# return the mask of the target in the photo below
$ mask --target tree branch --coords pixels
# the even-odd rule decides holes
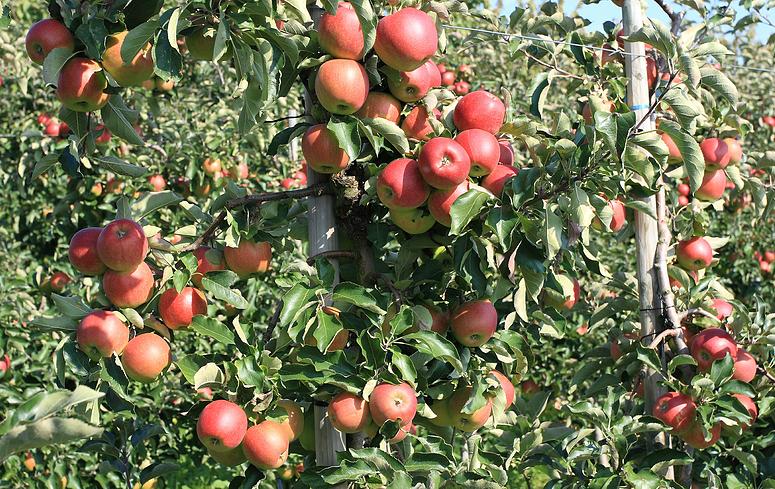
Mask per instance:
[[[356,257],[356,253],[352,251],[346,250],[333,250],[331,251],[325,251],[309,257],[307,260],[307,265],[312,265],[319,258],[346,258],[353,259]]]
[[[655,0],[658,6],[667,14],[671,21],[671,31],[673,35],[677,35],[680,29],[681,22],[684,14],[675,12],[672,7],[665,2],[665,0]]]
[[[274,314],[268,323],[267,328],[263,336],[263,344],[266,345],[271,339],[275,328],[279,320],[280,315],[284,304],[283,303],[282,299],[278,299]]]

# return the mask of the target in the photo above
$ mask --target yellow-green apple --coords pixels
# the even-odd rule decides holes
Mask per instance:
[[[381,202],[389,208],[412,209],[421,206],[428,198],[430,189],[424,180],[419,168],[417,161],[406,158],[400,158],[389,163],[379,174],[376,187],[378,196]]]
[[[404,102],[415,102],[423,98],[428,92],[434,86],[438,72],[433,62],[429,61],[414,70],[406,72],[399,72],[396,77],[388,77],[388,86],[391,93],[398,99]]]
[[[151,176],[148,178],[149,184],[153,187],[154,191],[159,192],[166,188],[166,181],[162,175],[157,174]]]
[[[417,208],[407,209],[391,208],[389,215],[392,222],[401,229],[407,233],[415,235],[424,233],[430,230],[435,225],[436,220],[425,207],[419,207]]]
[[[455,83],[453,87],[453,91],[458,95],[462,96],[467,94],[470,92],[471,86],[468,82],[462,80]]]
[[[212,451],[208,450],[208,454],[217,462],[228,467],[234,467],[242,464],[247,461],[241,445],[240,445],[235,448],[222,452]]]
[[[453,121],[456,127],[462,131],[469,129],[480,129],[491,133],[492,134],[497,134],[503,124],[505,116],[505,107],[503,103],[499,98],[488,92],[483,90],[478,90],[463,96],[458,102],[453,113]]]
[[[381,383],[374,388],[368,400],[369,412],[374,422],[379,426],[383,425],[387,420],[399,422],[402,426],[412,422],[416,413],[417,405],[417,395],[414,389],[408,383],[402,383],[397,385],[386,383]]]
[[[482,186],[492,193],[496,196],[500,197],[507,182],[519,173],[519,169],[510,165],[500,164],[495,167],[482,181]]]
[[[422,141],[427,141],[433,133],[433,128],[429,122],[429,115],[426,107],[418,105],[411,110],[404,119],[401,125],[401,128],[408,138],[415,139]],[[437,116],[440,116],[440,112],[435,110]]]
[[[128,377],[133,380],[144,383],[153,383],[170,364],[172,359],[169,344],[159,335],[152,333],[145,333],[136,336],[129,341],[121,356],[121,363]]]
[[[64,107],[76,112],[86,112],[95,111],[105,106],[108,102],[110,95],[104,91],[109,85],[100,65],[96,62],[87,58],[76,57],[70,59],[64,66],[59,73],[56,92],[57,97]]]
[[[702,182],[700,186],[695,192],[695,197],[700,200],[710,202],[718,200],[722,197],[727,184],[727,178],[724,169],[708,170],[704,173]]]
[[[97,252],[102,262],[110,269],[116,271],[130,271],[136,269],[145,258],[149,249],[148,241],[141,226],[135,221],[128,219],[117,219],[105,226],[98,237],[96,245]]]
[[[166,326],[171,329],[175,330],[188,327],[192,322],[194,317],[198,315],[203,315],[207,313],[207,302],[203,293],[198,289],[191,287],[185,287],[179,292],[173,287],[165,291],[160,297],[158,306],[160,315]]]
[[[695,271],[707,268],[711,264],[713,257],[713,250],[709,243],[702,237],[695,236],[689,239],[680,241],[677,246],[676,251],[677,260],[679,265],[686,270]]]
[[[347,59],[332,59],[323,63],[318,70],[315,80],[315,93],[320,103],[328,112],[341,115],[355,114],[364,104],[369,92],[369,80],[365,69],[360,63]]]
[[[80,349],[92,358],[109,357],[113,354],[121,354],[129,341],[129,329],[112,311],[94,310],[82,318],[76,330],[76,340]]]
[[[226,400],[216,400],[207,404],[200,414],[196,428],[197,435],[201,443],[212,453],[217,452],[223,453],[238,447],[242,443],[247,431],[248,422],[246,412],[238,405]]]
[[[99,227],[89,227],[80,230],[73,235],[70,242],[68,250],[68,255],[70,263],[79,271],[85,275],[98,275],[104,272],[106,268],[104,263],[101,260],[97,252],[97,244],[98,238],[103,229]]]
[[[747,383],[751,382],[756,377],[757,366],[755,358],[746,350],[738,347],[737,353],[735,358],[733,378]]]
[[[304,416],[300,407],[296,402],[289,400],[279,400],[277,403],[277,407],[285,412],[284,414],[286,417],[283,421],[279,423],[285,432],[289,441],[294,441],[299,437],[303,430],[304,426]]]
[[[494,306],[489,300],[476,300],[464,303],[456,309],[451,318],[450,325],[450,330],[459,343],[468,347],[478,347],[484,344],[492,337],[496,330],[498,322],[498,316]]]
[[[368,95],[364,104],[355,114],[358,117],[364,119],[372,119],[381,118],[397,124],[399,123],[402,106],[400,102],[394,97],[387,93],[371,91]]]
[[[335,58],[358,60],[362,59],[364,55],[364,40],[363,33],[359,19],[351,4],[347,2],[338,2],[337,14],[323,13],[318,26],[318,36],[320,47]]]
[[[284,430],[280,424],[270,420],[265,420],[255,425],[250,427],[245,434],[242,443],[244,453],[248,461],[258,468],[263,470],[280,468],[286,461],[288,456],[289,446],[289,441]]]
[[[469,129],[459,133],[454,140],[461,145],[469,156],[471,165],[469,174],[475,177],[479,177],[489,174],[499,163],[501,148],[496,137],[492,134],[486,131],[479,129]]]
[[[758,416],[758,409],[753,399],[748,396],[743,394],[736,393],[731,396],[736,398],[743,406],[747,411],[750,417],[750,421],[741,425],[742,429],[745,430],[751,426],[756,420]]]
[[[309,128],[305,133],[302,139],[302,152],[310,168],[319,173],[325,173],[330,174],[337,173],[346,168],[350,161],[350,159],[346,152],[340,147],[338,141],[333,133],[327,128],[325,124],[317,124]]]
[[[452,87],[455,83],[455,73],[451,71],[445,71],[445,72],[441,74],[441,80],[443,85],[448,87]]]
[[[704,429],[700,420],[696,420],[689,424],[687,428],[679,433],[679,435],[685,443],[695,449],[702,450],[714,445],[720,438],[721,434],[722,423],[720,421],[714,425],[709,432],[710,438],[706,439]]]
[[[483,426],[491,416],[492,408],[492,400],[488,398],[483,406],[477,409],[472,413],[464,413],[463,408],[470,398],[473,388],[467,385],[456,390],[448,400],[448,407],[453,424],[457,429],[463,432],[471,432],[475,431]]]
[[[210,27],[203,26],[195,29],[185,37],[185,45],[194,60],[213,61],[215,54],[216,30]],[[221,60],[229,60],[232,56],[232,50],[231,46],[228,42],[226,52],[222,55]]]
[[[402,9],[379,20],[377,27],[374,48],[378,56],[385,64],[398,71],[411,71],[419,67],[432,57],[436,53],[438,46],[438,35],[435,22],[428,14],[420,10],[411,7]]]
[[[719,328],[710,328],[699,332],[693,338],[690,345],[690,352],[697,363],[699,371],[706,372],[710,370],[714,361],[723,359],[728,353],[734,361],[737,357],[738,348],[733,338],[725,331]]]
[[[151,78],[154,72],[154,64],[150,42],[140,49],[132,60],[125,64],[121,54],[122,45],[125,41],[128,31],[123,31],[110,35],[106,40],[106,48],[102,56],[102,66],[121,87],[139,86],[145,81]]]
[[[419,169],[424,180],[431,186],[437,189],[451,189],[466,181],[471,167],[471,161],[465,149],[453,139],[444,137],[434,137],[422,147],[418,160]]]
[[[658,398],[656,401],[652,411],[652,415],[678,432],[688,427],[695,419],[696,413],[696,405],[693,399],[689,396],[685,394],[677,392],[668,392]]]
[[[489,374],[493,376],[498,380],[506,398],[506,402],[505,409],[508,409],[512,405],[515,398],[515,390],[514,386],[507,376],[496,370],[492,370]]]
[[[119,272],[112,270],[107,270],[102,277],[102,286],[104,294],[113,305],[120,308],[135,308],[147,302],[153,296],[154,279],[153,274],[150,268],[145,262],[141,262],[134,270],[125,272]]]
[[[28,55],[33,62],[37,64],[42,64],[48,54],[53,50],[59,48],[74,49],[74,37],[65,25],[58,21],[53,19],[44,19],[33,24],[28,31],[25,40],[25,47]]]
[[[717,319],[722,322],[731,316],[733,312],[734,308],[730,303],[723,299],[719,298],[714,298],[712,302],[711,306],[714,311],[715,309]]]
[[[211,271],[225,270],[224,253],[218,250],[203,246],[194,251],[194,254],[197,259],[197,267],[196,272],[192,275],[191,280],[197,287],[202,288],[202,277],[207,273]]]
[[[737,164],[741,161],[743,153],[742,148],[740,141],[734,138],[725,138],[724,140],[727,145],[729,154],[729,164]]]
[[[237,248],[226,247],[224,251],[224,257],[228,268],[244,279],[254,273],[264,273],[269,269],[272,255],[271,245],[267,242],[256,242],[242,238]]]
[[[454,203],[459,197],[467,192],[470,188],[470,184],[467,179],[455,187],[445,190],[434,190],[430,195],[428,199],[428,208],[431,214],[436,221],[444,226],[451,227],[451,208]]]
[[[332,398],[328,407],[327,412],[333,426],[339,431],[343,433],[357,433],[363,431],[367,425],[371,424],[371,416],[369,410],[369,404],[360,396],[347,392],[341,392]]]
[[[700,148],[704,157],[706,165],[706,170],[724,169],[729,164],[731,155],[727,144],[724,140],[717,138],[707,138],[700,143]]]
[[[453,419],[449,409],[449,398],[442,398],[444,399],[434,400],[430,407],[436,417],[428,420],[434,425],[442,427],[450,427],[454,425]]]

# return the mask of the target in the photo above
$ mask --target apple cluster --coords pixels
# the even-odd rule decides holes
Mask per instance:
[[[768,250],[761,254],[758,250],[754,252],[754,259],[758,262],[761,273],[770,273],[772,269],[772,265],[775,260],[775,251]]]
[[[290,189],[305,187],[307,184],[307,165],[306,160],[302,160],[300,169],[294,172],[291,177],[287,177],[280,182],[280,186],[285,190],[292,190]]]
[[[441,77],[441,84],[451,89],[458,95],[463,96],[470,92],[471,86],[469,82],[472,72],[472,68],[466,64],[462,64],[457,68],[457,72],[453,69],[449,69],[445,63],[439,63],[436,65]]]

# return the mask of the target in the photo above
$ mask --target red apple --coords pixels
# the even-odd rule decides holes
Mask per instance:
[[[481,129],[496,135],[503,124],[506,110],[504,104],[499,98],[484,90],[478,90],[463,96],[458,102],[453,113],[453,120],[456,127],[462,131],[469,129]]]
[[[723,322],[727,318],[731,316],[734,310],[732,304],[720,298],[716,298],[712,300],[712,307],[716,312],[716,316],[719,320]]]
[[[486,343],[494,334],[497,328],[498,320],[498,315],[492,303],[488,300],[477,300],[464,303],[455,311],[451,318],[450,327],[451,332],[458,342],[467,347],[478,347]]]
[[[706,372],[710,370],[714,361],[722,359],[729,353],[733,360],[737,358],[738,348],[733,338],[725,331],[719,328],[710,328],[697,333],[692,340],[690,347],[690,351],[698,365],[698,369],[702,372]]]
[[[130,271],[136,269],[145,258],[149,249],[148,241],[141,226],[135,221],[128,219],[118,219],[108,224],[99,235],[96,245],[97,253],[104,264],[113,271]]]
[[[37,119],[37,122],[43,126],[45,126],[53,119],[52,116],[46,113],[40,113]]]
[[[764,256],[765,261],[769,262],[767,263],[773,263],[771,262],[775,261],[775,252],[771,251],[765,251]]]
[[[652,415],[678,432],[684,429],[695,420],[696,412],[696,405],[693,399],[685,394],[677,392],[668,392],[657,399],[652,412]]]
[[[7,376],[11,368],[11,361],[9,355],[5,354],[0,360],[0,380]],[[29,469],[30,471],[34,469],[34,464],[33,469]],[[26,466],[26,460],[25,463]]]
[[[360,118],[368,118],[372,119],[381,118],[397,124],[399,124],[402,105],[396,98],[389,94],[381,92],[370,92],[367,97],[365,103],[355,115]]]
[[[363,106],[369,93],[369,80],[366,71],[362,65],[355,61],[347,59],[332,59],[323,63],[318,70],[315,80],[315,92],[320,103],[328,112],[341,115],[353,114]]]
[[[744,349],[738,347],[736,357],[735,357],[733,378],[749,384],[756,376],[757,366],[755,358],[748,352]]]
[[[686,270],[695,271],[707,268],[711,264],[713,256],[713,250],[709,243],[702,237],[696,236],[689,239],[680,241],[677,246],[676,251],[677,260],[679,265]]]
[[[110,131],[102,124],[100,124],[95,127],[95,133],[99,134],[95,138],[96,144],[106,144],[110,142],[112,135]]]
[[[97,250],[97,243],[99,236],[103,229],[98,227],[88,227],[80,230],[73,235],[69,244],[68,255],[70,263],[79,271],[85,275],[98,275],[104,272],[106,268],[99,256]]]
[[[192,281],[197,287],[202,288],[202,279],[203,275],[211,271],[217,271],[225,269],[224,257],[222,252],[208,247],[201,247],[194,251],[194,254],[197,259],[197,269],[191,278]]]
[[[407,158],[400,158],[391,162],[380,172],[377,182],[377,193],[380,200],[384,205],[390,208],[411,209],[419,207],[426,201],[430,192],[428,185],[424,181],[417,162]]]
[[[437,68],[440,74],[447,72],[447,68],[445,64],[443,63],[437,63]]]
[[[441,74],[441,80],[443,85],[446,86],[450,87],[454,85],[455,83],[455,73],[451,71],[446,71],[442,73]]]
[[[121,354],[129,340],[129,330],[123,322],[111,311],[95,310],[86,315],[80,322],[76,330],[76,340],[80,349],[92,358],[109,357],[113,354]]]
[[[304,135],[302,139],[302,152],[310,167],[315,171],[319,173],[336,173],[346,168],[350,161],[349,157],[345,151],[340,147],[338,141],[333,133],[327,128],[325,124],[317,124],[309,128]]]
[[[689,185],[685,184],[686,183],[682,183],[677,186],[677,190],[680,195],[688,197],[691,193],[691,189],[690,189]]]
[[[397,77],[388,77],[388,84],[390,92],[398,99],[404,102],[415,102],[421,99],[427,94],[430,89],[434,87],[438,77],[438,72],[433,62],[429,61],[412,71],[398,73]]]
[[[736,398],[746,409],[751,419],[748,423],[742,423],[742,429],[745,430],[751,426],[756,420],[758,416],[758,409],[753,399],[748,396],[743,394],[736,393],[731,396]]]
[[[242,443],[244,453],[248,461],[258,468],[263,470],[280,468],[286,461],[288,456],[289,446],[289,441],[284,430],[280,424],[270,420],[265,420],[249,428],[245,434]]]
[[[448,400],[448,407],[452,422],[454,427],[463,432],[469,433],[475,431],[483,426],[491,416],[492,408],[492,399],[487,399],[485,405],[479,408],[472,413],[463,413],[462,411],[465,405],[471,397],[472,389],[469,385],[456,390]]]
[[[135,86],[139,86],[145,81],[151,78],[154,72],[154,64],[151,46],[149,42],[139,50],[132,60],[126,63],[124,61],[121,54],[121,49],[129,31],[123,31],[108,36],[106,40],[106,48],[102,56],[102,66],[120,86],[124,87]]]
[[[539,391],[540,387],[537,383],[532,380],[528,379],[529,380],[524,381],[519,385],[524,395],[530,395],[535,393]]]
[[[499,139],[500,150],[499,163],[502,165],[510,166],[514,164],[515,157],[514,156],[514,151],[510,141],[506,139]]]
[[[496,166],[482,181],[482,186],[496,196],[501,196],[504,187],[509,180],[518,174],[519,169],[509,165],[502,164]]]
[[[424,233],[430,230],[436,224],[436,220],[425,207],[419,207],[417,208],[404,209],[402,208],[391,208],[389,214],[391,221],[397,226],[407,233],[415,235]]]
[[[422,148],[418,160],[419,169],[425,181],[434,188],[444,190],[454,188],[465,181],[470,171],[471,161],[465,149],[453,139],[442,137],[436,137],[427,142]]]
[[[427,141],[433,133],[433,128],[428,121],[429,116],[426,107],[418,105],[411,110],[404,119],[401,125],[401,128],[408,138],[415,139],[423,141]]]
[[[679,149],[671,137],[663,131],[660,135],[662,140],[667,147],[669,151],[668,160],[672,162],[683,162],[683,157]]]
[[[58,21],[53,19],[44,19],[33,24],[30,28],[25,39],[25,47],[28,55],[33,62],[37,64],[42,65],[47,55],[53,50],[59,48],[74,50],[74,37],[65,25]]]
[[[304,423],[304,417],[300,406],[296,402],[289,400],[279,400],[277,403],[277,407],[285,412],[285,417],[284,421],[280,422],[281,427],[285,430],[287,437],[290,441],[296,440],[303,431]]]
[[[226,400],[216,400],[207,404],[200,414],[196,427],[197,436],[202,444],[211,452],[225,452],[238,447],[246,436],[248,422],[246,412],[238,405]]]
[[[214,176],[222,171],[222,165],[220,160],[207,157],[203,163],[203,169],[205,173],[211,176]]]
[[[128,377],[133,380],[144,383],[153,383],[169,365],[172,361],[169,344],[159,335],[152,333],[144,333],[136,336],[129,341],[121,356],[121,363]]]
[[[57,119],[53,119],[47,123],[45,127],[44,131],[48,136],[53,137],[59,137],[61,132],[61,123]]]
[[[515,390],[514,386],[510,380],[505,375],[500,372],[496,370],[492,370],[489,375],[492,375],[498,380],[505,395],[506,400],[506,404],[505,409],[508,409],[512,405],[515,398]]]
[[[611,231],[616,232],[620,231],[624,226],[627,222],[626,219],[625,208],[623,204],[619,199],[613,199],[608,202],[609,206],[613,209],[613,216],[609,227]]]
[[[447,227],[451,227],[451,207],[458,198],[470,189],[470,183],[466,180],[457,186],[446,190],[434,190],[430,195],[428,201],[428,208],[435,221]]]
[[[707,171],[705,172],[700,186],[695,193],[695,197],[700,200],[712,202],[722,197],[727,184],[727,178],[724,170],[720,169]]]
[[[381,383],[374,388],[368,400],[369,411],[372,418],[377,425],[382,426],[387,420],[396,421],[403,425],[410,423],[415,417],[417,406],[417,395],[413,388],[407,383],[403,383],[396,385],[385,383]]]
[[[369,409],[369,404],[361,397],[348,392],[341,392],[332,398],[329,404],[327,411],[332,424],[336,429],[343,433],[355,433],[363,431],[367,425],[371,424],[371,417]]]
[[[242,239],[237,248],[226,247],[224,251],[224,256],[227,266],[241,277],[244,278],[254,273],[264,273],[269,269],[272,255],[271,245],[267,242],[254,242],[246,239]]]
[[[379,58],[387,65],[399,71],[411,71],[421,66],[435,54],[438,46],[438,35],[435,23],[431,17],[423,11],[413,8],[403,8],[397,12],[380,19],[377,26],[374,49]]]
[[[175,330],[188,327],[192,322],[194,316],[207,314],[207,302],[205,296],[200,290],[190,287],[184,287],[179,293],[174,287],[167,290],[161,295],[158,306],[160,315],[166,326],[171,329]]]
[[[336,58],[359,60],[364,57],[364,38],[360,22],[356,13],[351,4],[347,2],[338,2],[337,12],[333,15],[327,12],[323,13],[318,26],[318,38],[321,49]]]
[[[479,129],[471,129],[460,132],[455,138],[455,141],[459,143],[465,150],[469,157],[471,162],[470,175],[476,177],[487,175],[498,165],[500,158],[501,148],[496,137],[489,132]]]
[[[689,425],[686,429],[679,434],[683,441],[693,448],[700,450],[705,449],[715,444],[720,438],[722,425],[720,422],[715,424],[710,431],[710,439],[706,440],[704,431],[702,425],[698,420]]]
[[[689,198],[685,196],[681,195],[680,195],[677,200],[678,201],[678,205],[683,207],[689,204]]]
[[[724,140],[716,138],[709,138],[704,140],[699,144],[704,157],[706,165],[706,170],[710,170],[723,169],[729,164],[731,155],[727,144]]]
[[[453,89],[456,94],[462,96],[467,94],[470,92],[471,86],[468,82],[464,81],[459,81],[454,84]]]
[[[734,138],[725,138],[724,141],[727,144],[729,156],[729,164],[736,164],[740,163],[743,154],[741,145],[740,141]]]
[[[151,176],[148,178],[149,184],[153,187],[154,191],[158,192],[163,191],[166,187],[166,181],[162,175],[157,174]]]
[[[153,296],[154,279],[153,274],[150,268],[146,263],[142,262],[136,269],[126,272],[119,272],[112,270],[107,270],[102,278],[102,285],[103,291],[110,302],[117,307],[122,308],[135,308],[147,302]]]
[[[109,94],[104,91],[108,86],[106,77],[102,71],[102,67],[96,62],[87,58],[77,57],[69,60],[60,71],[57,84],[56,95],[63,106],[76,112],[86,112],[95,111],[105,106],[110,98]]]

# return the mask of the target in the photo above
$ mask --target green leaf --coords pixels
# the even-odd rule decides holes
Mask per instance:
[[[200,355],[193,354],[191,355],[187,355],[182,358],[178,359],[175,363],[178,367],[185,378],[189,383],[193,385],[195,381],[194,377],[197,371],[207,363],[206,359]]]
[[[625,38],[628,42],[642,42],[650,44],[657,50],[664,54],[670,59],[676,58],[677,54],[674,40],[669,28],[661,22],[648,18],[644,22],[643,27]]]
[[[562,247],[562,237],[563,223],[560,217],[555,214],[552,210],[548,200],[545,205],[544,234],[544,245],[546,249],[547,258],[553,259]]]
[[[113,134],[132,144],[142,145],[143,141],[135,131],[133,124],[137,120],[138,116],[137,112],[128,108],[119,94],[114,94],[109,99],[107,105],[102,108],[101,113],[104,124]],[[130,175],[131,176],[141,176],[139,175]]]
[[[733,108],[737,106],[739,95],[738,91],[734,83],[722,71],[718,70],[711,66],[706,65],[702,67],[700,71],[702,79],[702,84],[707,87],[718,95],[728,100],[730,104]]]
[[[355,160],[358,156],[360,152],[361,143],[359,134],[357,130],[357,122],[353,120],[348,121],[331,119],[327,124],[327,128],[333,133],[338,143],[339,147],[345,151],[351,160]]]
[[[452,343],[445,338],[434,332],[428,331],[420,331],[402,337],[401,341],[407,343],[423,353],[430,355],[435,358],[441,359],[449,363],[453,368],[459,372],[463,372],[463,366],[457,351]]]
[[[231,305],[238,309],[245,309],[248,307],[248,303],[244,298],[239,290],[233,289],[226,287],[211,279],[208,274],[203,276],[201,282],[205,290],[211,293],[214,297]]]
[[[459,235],[471,221],[481,213],[483,207],[490,197],[488,193],[472,188],[459,197],[453,204],[450,211],[451,221],[450,235]]]
[[[710,377],[714,384],[714,385],[719,386],[722,382],[731,378],[734,367],[734,361],[728,353],[723,359],[714,361],[711,367]]]
[[[106,155],[102,156],[97,156],[92,159],[97,163],[108,171],[121,175],[132,177],[140,177],[144,175],[149,171],[146,168],[131,164],[111,155]]]
[[[31,178],[33,180],[37,178],[41,175],[45,173],[52,167],[58,163],[60,158],[60,153],[56,152],[52,152],[43,156],[37,161],[32,173]]]
[[[235,340],[234,333],[227,328],[224,324],[217,320],[200,315],[194,317],[191,326],[194,331],[212,338],[225,345],[235,345]]]
[[[542,113],[548,93],[548,89],[550,85],[550,75],[554,75],[554,69],[549,72],[539,72],[535,77],[529,91],[531,94],[531,98],[530,113],[540,119],[542,117]]]
[[[84,303],[84,301],[79,297],[74,296],[70,297],[66,297],[53,293],[51,297],[57,310],[63,315],[73,319],[80,320],[92,311],[93,309]]]
[[[399,377],[405,381],[413,385],[416,385],[417,372],[410,358],[399,351],[395,350],[391,350],[392,362],[393,366],[398,370]]]
[[[382,118],[370,119],[362,119],[363,124],[371,128],[374,132],[382,137],[401,154],[407,154],[410,150],[409,143],[405,133],[400,127],[391,121]]]
[[[353,0],[349,2],[353,7],[359,19],[363,33],[364,43],[364,53],[368,53],[373,47],[376,36],[376,29],[378,18],[369,0]]]
[[[63,445],[76,441],[101,435],[103,430],[78,419],[53,417],[39,420],[33,423],[15,427],[6,434],[0,438],[0,464],[12,454],[52,445]]]
[[[142,470],[140,474],[140,484],[144,484],[152,479],[164,476],[175,472],[179,470],[179,464],[168,462],[156,462],[158,463],[153,463]]]
[[[55,48],[49,52],[44,60],[42,70],[42,75],[43,79],[46,84],[55,85],[58,83],[58,79],[59,73],[62,68],[73,55],[72,49],[67,48]]]
[[[678,148],[682,156],[684,165],[688,174],[690,182],[690,186],[693,192],[699,188],[702,182],[705,169],[705,161],[698,143],[694,138],[675,123],[671,121],[662,119],[658,129],[666,134],[671,138]]]
[[[163,191],[161,192],[151,192],[144,195],[132,204],[132,212],[136,219],[141,219],[160,209],[176,205],[184,199],[173,191]],[[144,175],[146,170],[142,168]]]
[[[332,298],[334,302],[342,302],[354,305],[360,308],[379,314],[385,314],[385,311],[379,307],[376,300],[373,295],[362,286],[351,282],[342,282],[335,287]]]
[[[78,323],[73,318],[65,316],[59,316],[55,317],[38,317],[29,322],[33,326],[45,329],[64,331],[76,331]]]
[[[149,42],[153,38],[155,33],[159,26],[159,20],[149,20],[139,25],[128,32],[121,46],[120,54],[123,62],[126,64],[130,63],[135,57]]]
[[[315,289],[311,289],[302,284],[297,284],[287,291],[283,297],[283,305],[279,321],[280,327],[287,328],[297,318],[298,314],[315,296]]]

